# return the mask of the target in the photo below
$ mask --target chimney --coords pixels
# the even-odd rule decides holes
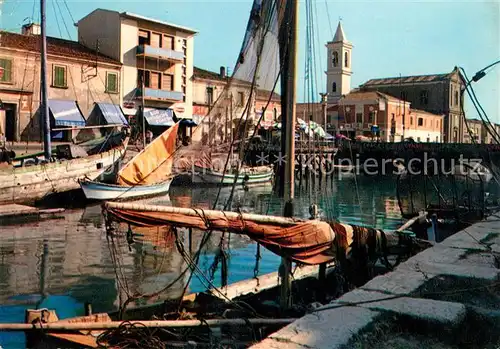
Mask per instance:
[[[41,28],[39,24],[35,23],[29,23],[22,26],[22,34],[25,35],[41,35]]]
[[[222,78],[226,78],[226,71],[225,67],[221,66],[220,69],[220,77]]]

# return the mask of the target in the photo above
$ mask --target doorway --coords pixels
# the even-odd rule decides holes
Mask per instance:
[[[5,136],[7,141],[16,141],[16,126],[17,122],[16,113],[16,104],[4,104],[5,114]]]

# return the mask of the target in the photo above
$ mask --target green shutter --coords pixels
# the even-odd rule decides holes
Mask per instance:
[[[57,87],[66,87],[66,68],[61,66],[55,66],[54,69],[54,78],[53,85]]]
[[[107,76],[107,88],[106,86],[107,92],[117,92],[117,74],[113,73],[108,73]]]
[[[12,71],[12,61],[8,59],[0,59],[0,66],[5,69],[4,70],[2,78],[1,77],[0,81],[5,82],[9,82],[11,81]]]

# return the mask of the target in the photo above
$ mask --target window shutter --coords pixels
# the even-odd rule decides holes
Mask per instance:
[[[12,65],[12,61],[8,59],[1,59],[0,62],[0,66],[4,69],[2,79],[1,77],[0,81],[6,82],[10,82],[11,81]]]
[[[160,79],[160,75],[159,73],[155,73],[151,72],[150,75],[150,87],[153,89],[159,89]]]
[[[107,76],[107,87],[106,87],[108,92],[117,92],[117,74],[113,73],[108,73]]]
[[[163,90],[173,91],[173,79],[172,75],[167,74],[163,74],[162,87]]]

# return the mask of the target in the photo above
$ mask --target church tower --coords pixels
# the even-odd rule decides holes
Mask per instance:
[[[328,103],[331,104],[338,102],[342,95],[347,95],[351,89],[351,77],[352,73],[351,64],[352,44],[347,41],[341,22],[339,22],[336,32],[332,41],[327,43],[327,77],[327,82],[326,91],[328,94]]]

